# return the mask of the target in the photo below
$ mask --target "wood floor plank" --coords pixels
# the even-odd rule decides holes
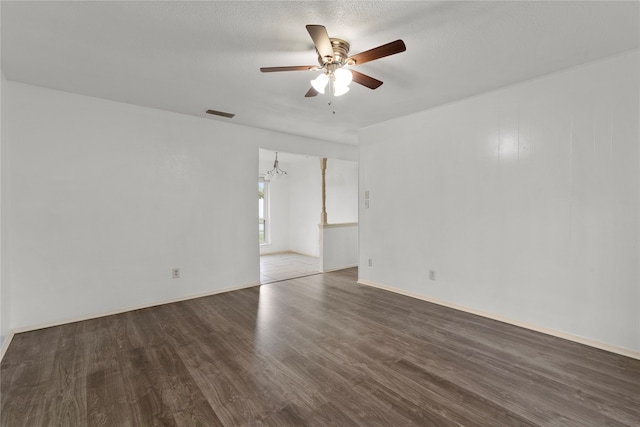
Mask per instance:
[[[370,287],[357,285],[357,268],[326,274],[320,274],[16,335],[0,366],[0,426],[72,425],[77,426],[392,426],[417,425],[440,426],[640,426],[640,361]]]

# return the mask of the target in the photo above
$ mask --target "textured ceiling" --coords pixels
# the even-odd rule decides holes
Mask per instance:
[[[288,164],[297,163],[306,160],[310,158],[315,158],[319,160],[319,157],[316,157],[308,155],[301,155],[292,153],[284,152],[278,152],[278,159],[281,165]],[[259,149],[259,162],[268,162],[273,163],[275,159],[276,152],[272,150]],[[260,172],[266,172],[265,170]]]
[[[639,47],[639,3],[606,1],[528,2],[377,1],[373,2],[189,2],[124,2],[19,2],[1,1],[2,69],[7,79],[72,92],[218,120],[351,144],[357,143],[357,129],[383,121]],[[401,38],[408,47],[404,53],[361,65],[357,70],[385,82],[375,91],[353,84],[351,92],[335,100],[336,115],[331,114],[326,97],[303,98],[317,72],[306,71],[260,74],[260,66],[315,65],[316,55],[305,24],[325,24],[331,37],[340,37],[350,42],[352,54]],[[237,114],[233,119],[205,116],[204,111],[209,108]]]

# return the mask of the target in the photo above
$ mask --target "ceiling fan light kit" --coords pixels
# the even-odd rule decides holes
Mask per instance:
[[[329,79],[328,75],[323,73],[324,74],[321,74],[310,82],[312,86],[318,93],[323,94],[324,94],[326,85],[329,81]]]
[[[328,84],[330,88],[329,93],[333,96],[341,96],[350,90],[349,85],[353,81],[372,90],[378,88],[383,82],[367,75],[345,68],[358,65],[405,51],[406,47],[402,40],[397,40],[349,57],[349,43],[344,40],[336,38],[330,38],[325,27],[321,25],[307,25],[306,27],[314,43],[318,56],[319,66],[296,66],[264,67],[259,70],[263,72],[296,71],[306,70],[317,71],[323,71],[320,75],[310,81],[312,87],[306,92],[305,97],[312,97],[325,93]]]
[[[332,88],[332,94],[335,96],[341,96],[349,91],[349,87],[348,87],[352,80],[352,72],[344,68],[336,68],[336,64],[330,64],[326,66],[326,71],[314,79],[310,81],[313,88],[320,94],[324,94],[326,86],[330,83]]]

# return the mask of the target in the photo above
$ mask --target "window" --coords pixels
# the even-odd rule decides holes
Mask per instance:
[[[260,177],[258,184],[259,213],[259,244],[266,244],[270,243],[270,232],[269,209],[269,181],[265,181],[263,177]]]

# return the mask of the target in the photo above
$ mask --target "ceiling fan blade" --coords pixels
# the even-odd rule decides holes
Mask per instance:
[[[353,81],[364,86],[369,88],[373,90],[377,88],[383,84],[383,82],[364,74],[358,72],[354,70],[351,70]]]
[[[391,42],[352,56],[347,59],[347,63],[354,62],[354,65],[358,65],[374,60],[406,51],[406,46],[402,40],[398,40]]]
[[[262,72],[270,72],[291,71],[298,71],[311,70],[315,70],[319,69],[319,67],[314,65],[315,66],[291,66],[269,67],[264,67],[260,68],[261,73]]]
[[[305,95],[305,97],[314,97],[318,95],[318,93],[312,86]]]
[[[305,25],[315,45],[317,51],[322,58],[333,58],[334,54],[330,39],[328,35],[327,31],[325,27],[321,25]]]

